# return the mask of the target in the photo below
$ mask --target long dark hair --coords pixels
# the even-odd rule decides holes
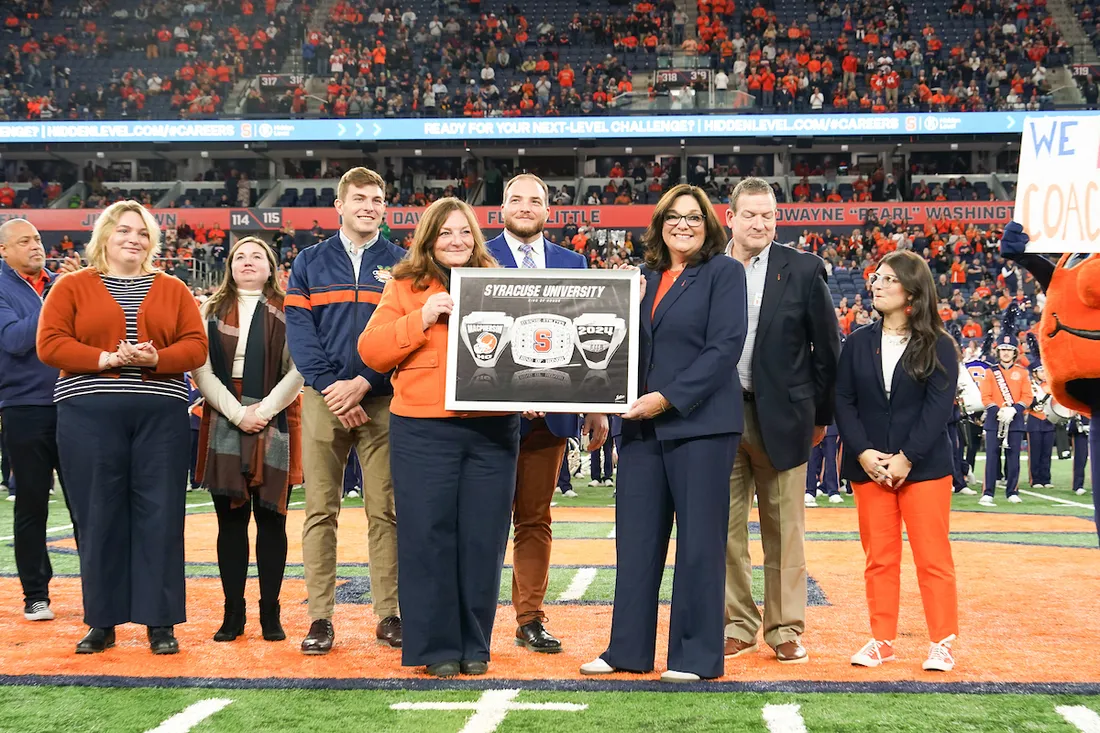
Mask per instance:
[[[686,264],[694,266],[724,252],[728,241],[725,231],[706,193],[700,188],[686,184],[678,184],[663,195],[654,209],[650,224],[643,236],[645,264],[652,270],[661,272],[670,268],[672,263],[671,256],[664,240],[664,217],[678,197],[687,195],[694,198],[704,216],[705,238],[700,250],[688,259]]]
[[[911,341],[902,358],[901,364],[908,375],[916,381],[925,382],[938,370],[946,372],[946,368],[938,359],[936,346],[940,336],[948,336],[937,308],[937,299],[935,283],[927,262],[909,249],[888,253],[879,263],[879,267],[888,266],[893,270],[909,299],[908,323]]]

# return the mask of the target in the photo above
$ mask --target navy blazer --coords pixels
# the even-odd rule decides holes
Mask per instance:
[[[854,482],[867,482],[871,480],[862,469],[857,457],[865,450],[872,449],[891,454],[903,451],[913,466],[906,481],[913,482],[942,478],[953,474],[953,456],[948,431],[956,396],[959,366],[955,343],[948,334],[942,332],[936,344],[937,357],[943,369],[938,369],[923,383],[910,378],[900,360],[893,375],[890,394],[887,398],[881,367],[881,321],[858,328],[847,338],[840,356],[836,389],[836,421],[843,446],[842,477]]]
[[[545,268],[587,269],[587,261],[584,256],[545,240]],[[560,438],[580,438],[580,418],[574,414],[560,414],[548,413],[545,418],[547,426],[554,435]],[[503,268],[517,268],[518,266],[502,232],[502,234],[486,242],[487,247],[492,255]],[[521,437],[530,432],[530,420],[521,420]]]
[[[656,436],[660,441],[743,432],[743,398],[737,367],[747,332],[747,289],[745,268],[738,262],[725,256],[716,256],[701,264],[686,268],[663,298],[654,314],[653,305],[662,274],[642,267],[642,276],[646,278],[646,295],[641,304],[639,337],[639,393],[660,392],[673,406],[653,419]],[[641,421],[623,420],[623,440],[640,437]]]

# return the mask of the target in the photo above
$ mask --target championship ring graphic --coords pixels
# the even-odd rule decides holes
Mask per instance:
[[[461,323],[461,332],[462,340],[479,368],[490,368],[495,366],[501,354],[509,342],[513,326],[513,318],[502,312],[472,312],[463,317]]]
[[[511,344],[513,362],[518,365],[535,368],[553,368],[565,366],[571,361],[574,348],[573,325],[569,318],[552,314],[530,314],[516,318],[513,326]]]
[[[627,335],[627,327],[624,319],[609,313],[586,313],[573,320],[575,344],[586,364],[591,369],[604,370]]]

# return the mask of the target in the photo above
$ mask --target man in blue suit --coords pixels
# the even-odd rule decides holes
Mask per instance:
[[[577,415],[525,412],[521,427],[521,439],[513,513],[514,529],[512,600],[517,619],[516,644],[534,652],[557,653],[562,651],[561,643],[545,629],[546,616],[542,608],[547,589],[552,539],[550,507],[568,438],[579,438],[580,422]],[[487,243],[490,252],[502,266],[513,268],[586,268],[587,264],[583,256],[546,241],[543,232],[548,216],[548,187],[538,176],[522,173],[510,180],[504,190],[502,209],[505,231]],[[589,450],[597,450],[608,436],[607,416],[590,414],[585,418],[584,431],[590,435]]]

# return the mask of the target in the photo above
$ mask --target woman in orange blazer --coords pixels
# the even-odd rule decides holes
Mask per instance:
[[[472,209],[458,199],[447,197],[432,204],[422,216],[407,258],[393,268],[393,279],[386,285],[379,305],[357,343],[364,364],[382,373],[394,369],[390,427],[391,463],[398,528],[400,610],[404,625],[402,663],[406,666],[425,665],[427,673],[438,677],[486,673],[511,517],[519,443],[519,414],[461,413],[444,410],[449,318],[454,305],[448,290],[451,267],[498,267],[486,248]]]
[[[36,348],[41,361],[62,371],[55,390],[59,455],[73,513],[81,530],[79,547],[85,623],[92,628],[76,648],[77,653],[99,653],[115,644],[115,625],[130,622],[146,625],[153,654],[169,654],[178,652],[173,626],[186,621],[184,575],[184,535],[185,501],[190,458],[188,388],[183,374],[204,364],[208,343],[194,298],[183,282],[155,269],[153,263],[160,250],[160,231],[153,216],[134,200],[108,206],[96,221],[86,252],[91,266],[58,279],[40,314]]]

